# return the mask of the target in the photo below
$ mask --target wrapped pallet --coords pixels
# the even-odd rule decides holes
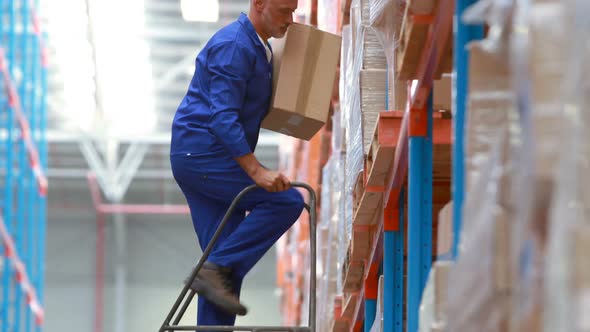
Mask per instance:
[[[439,262],[435,262],[432,267],[421,299],[420,309],[419,332],[443,331],[446,329],[447,321],[448,286],[448,277],[452,264],[450,261],[443,261]]]
[[[515,312],[511,326],[513,330],[542,331],[545,319],[544,296],[545,280],[543,272],[546,264],[549,211],[555,192],[555,177],[558,155],[563,146],[562,140],[558,138],[562,130],[564,98],[563,82],[571,78],[565,76],[565,69],[568,63],[566,56],[566,43],[570,36],[564,31],[569,20],[565,16],[565,1],[542,1],[536,0],[528,2],[517,2],[517,7],[514,25],[517,32],[524,27],[528,34],[514,33],[512,45],[513,72],[517,80],[515,85],[517,94],[522,135],[522,143],[515,153],[520,159],[516,169],[519,182],[515,184],[512,196],[519,197],[519,204],[515,206],[515,217],[512,248],[513,268],[517,294],[512,304]]]
[[[322,181],[320,205],[320,216],[318,225],[317,250],[317,317],[325,317],[327,314],[328,283],[327,282],[330,265],[329,256],[331,244],[331,231],[330,233],[332,204],[331,193],[332,187],[331,176],[333,172],[333,160],[331,157],[322,169]],[[316,327],[322,324],[321,320],[318,319]]]
[[[345,106],[343,110],[346,114],[346,147],[345,170],[346,174],[345,181],[345,215],[347,243],[349,243],[352,233],[353,205],[353,191],[357,180],[363,169],[363,151],[362,126],[360,84],[360,74],[362,66],[362,54],[355,43],[355,32],[359,28],[351,23],[352,29],[352,37],[346,61],[346,79],[345,83],[346,95]],[[360,1],[354,0],[351,9],[351,18],[360,16]]]
[[[361,104],[362,124],[363,150],[364,154],[367,154],[370,148],[374,133],[380,113],[386,110],[386,96],[387,92],[386,87],[387,84],[386,79],[387,72],[384,70],[371,70],[365,69],[360,71],[360,86]]]
[[[463,225],[460,236],[459,257],[450,272],[449,279],[448,298],[453,300],[447,303],[447,322],[449,331],[466,331],[499,332],[508,331],[511,315],[510,306],[514,288],[511,260],[511,238],[513,202],[509,194],[514,182],[514,167],[516,160],[512,154],[512,141],[519,136],[511,130],[515,125],[512,115],[515,111],[514,98],[511,82],[507,40],[491,38],[470,45],[470,67],[467,105],[468,115],[466,146],[467,189],[466,200],[463,209]],[[509,22],[485,21],[501,32]]]
[[[368,25],[369,21],[369,0],[354,0],[351,6],[351,26],[353,30],[353,61],[356,62],[355,67],[359,69],[360,73],[358,79],[360,98],[361,124],[362,122],[361,132],[363,143],[363,154],[367,153],[372,139],[379,113],[387,109],[387,65],[384,50],[374,29]]]
[[[378,37],[376,31],[372,27],[364,25],[362,28],[362,41],[363,63],[363,69],[376,69],[387,70],[387,60],[385,54],[384,49]]]
[[[407,97],[407,83],[402,81],[398,81],[395,76],[395,55],[396,49],[399,44],[400,30],[403,18],[404,6],[404,1],[396,0],[369,0],[369,25],[382,45],[386,60],[387,70],[388,104],[386,105],[388,110],[405,110]]]
[[[585,332],[590,331],[590,267],[588,258],[590,251],[590,166],[590,136],[587,131],[590,124],[590,115],[587,110],[590,105],[590,86],[587,79],[590,68],[588,61],[590,54],[590,42],[587,37],[590,27],[590,20],[587,15],[579,15],[590,11],[590,3],[582,1],[569,1],[563,1],[565,22],[563,26],[568,37],[564,50],[565,63],[563,67],[565,79],[561,81],[563,88],[564,125],[559,136],[560,145],[568,147],[560,151],[555,179],[555,191],[550,215],[547,257],[545,272],[546,277],[543,325],[543,331],[568,331]]]

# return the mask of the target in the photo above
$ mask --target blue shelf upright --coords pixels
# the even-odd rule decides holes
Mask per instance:
[[[3,246],[1,253],[3,263],[0,269],[2,288],[0,295],[0,332],[29,332],[42,330],[43,317],[42,302],[45,250],[45,240],[46,198],[47,182],[44,171],[47,167],[46,116],[46,108],[45,104],[47,80],[45,62],[42,58],[43,44],[39,27],[35,0],[0,1],[0,62],[2,69],[0,73],[0,179],[3,189],[0,193],[0,209],[1,223],[0,242]]]

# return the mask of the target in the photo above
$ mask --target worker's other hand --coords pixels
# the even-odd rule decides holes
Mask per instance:
[[[290,180],[285,176],[279,172],[275,171],[271,171],[262,167],[257,170],[257,172],[251,176],[256,184],[269,192],[279,192],[287,190],[291,187]]]

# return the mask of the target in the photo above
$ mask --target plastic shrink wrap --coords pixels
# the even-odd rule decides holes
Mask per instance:
[[[353,66],[356,76],[359,70],[361,72],[359,77],[352,77],[351,84],[355,94],[357,89],[360,97],[361,127],[361,132],[363,144],[363,153],[366,153],[374,132],[379,113],[387,109],[387,62],[383,47],[378,37],[377,33],[369,24],[369,18],[370,0],[353,0],[351,4],[350,24],[352,31],[352,52]]]
[[[338,162],[340,166],[337,171],[342,175],[343,184],[341,188],[341,198],[338,203],[337,209],[338,213],[338,223],[336,224],[338,245],[335,257],[337,262],[337,272],[339,276],[342,275],[342,269],[346,254],[347,249],[346,218],[345,214],[346,204],[345,185],[344,180],[346,176],[345,169],[349,147],[348,148],[350,131],[350,93],[347,82],[352,73],[350,73],[352,60],[350,55],[352,47],[352,30],[350,25],[345,25],[342,31],[342,40],[340,74],[339,90],[341,114],[340,123],[342,135],[342,146],[341,157]],[[337,280],[337,293],[342,295],[343,281],[340,277]]]
[[[563,102],[563,127],[558,140],[561,147],[553,201],[549,221],[547,260],[545,266],[545,302],[543,322],[544,331],[562,331],[585,332],[590,331],[590,250],[590,137],[588,130],[590,123],[590,85],[587,78],[590,73],[590,41],[587,36],[590,31],[590,19],[587,14],[590,10],[590,1],[563,1],[565,20],[563,24],[567,38],[564,50],[565,64],[562,68],[565,73],[562,85],[564,89]]]
[[[322,181],[320,205],[320,221],[318,225],[317,262],[317,319],[316,326],[321,327],[322,321],[319,317],[327,317],[327,301],[329,293],[328,286],[328,281],[330,265],[329,255],[331,243],[331,236],[330,232],[331,220],[331,175],[333,172],[332,159],[329,159],[322,170]]]
[[[517,1],[514,19],[515,28],[512,37],[511,57],[513,64],[512,71],[514,75],[518,109],[519,125],[522,131],[522,140],[516,146],[515,155],[519,157],[514,176],[519,180],[514,182],[512,197],[517,198],[514,208],[514,223],[512,231],[512,269],[514,273],[515,295],[512,302],[513,312],[511,327],[512,331],[542,331],[545,319],[544,294],[546,283],[543,272],[546,268],[549,209],[554,198],[556,186],[557,157],[563,148],[562,140],[558,138],[563,128],[564,85],[567,62],[566,55],[568,36],[565,29],[569,20],[565,16],[566,2],[562,1]]]
[[[491,18],[496,10],[505,10],[493,5],[494,1],[479,1],[493,4],[475,16],[489,24],[498,35],[491,35],[487,40],[470,44],[470,62],[468,104],[468,122],[466,128],[466,167],[467,173],[466,200],[463,209],[463,225],[460,236],[459,257],[450,272],[448,293],[447,322],[449,331],[467,331],[500,332],[508,331],[511,311],[509,307],[513,289],[510,256],[511,213],[513,209],[510,191],[513,185],[515,160],[512,154],[512,140],[518,137],[518,132],[513,132],[515,107],[511,81],[506,30],[511,22],[505,20],[496,21]],[[473,19],[475,4],[467,14],[467,19]]]
[[[333,116],[332,154],[322,171],[322,204],[321,208],[322,216],[321,227],[327,227],[327,233],[325,247],[325,251],[321,257],[322,261],[321,264],[322,268],[318,270],[317,329],[323,331],[327,331],[331,325],[334,317],[334,302],[335,296],[341,294],[337,288],[342,286],[338,284],[338,278],[340,271],[339,262],[339,255],[340,245],[342,241],[343,226],[341,215],[341,200],[343,188],[343,169],[341,145],[341,137],[335,133],[343,132],[340,123],[340,115],[337,111]]]
[[[355,32],[357,27],[351,22],[351,27],[352,36],[348,50],[345,64],[347,66],[344,84],[345,92],[345,99],[342,105],[342,109],[345,114],[345,128],[346,150],[344,167],[345,171],[344,209],[345,235],[344,248],[342,254],[343,262],[345,260],[352,233],[353,205],[353,191],[359,175],[363,169],[362,118],[361,120],[360,100],[359,77],[361,66],[360,52],[356,52],[355,41],[358,36]],[[354,0],[351,6],[351,19],[360,17],[360,1]]]
[[[445,331],[447,325],[448,279],[449,272],[452,265],[451,261],[442,261],[434,263],[430,272],[421,300],[420,308],[419,331],[422,332]]]
[[[380,275],[378,283],[378,294],[376,312],[375,319],[371,328],[369,332],[383,332],[383,318],[384,314],[383,309],[383,295],[384,283],[384,279],[383,275]]]
[[[369,0],[369,24],[371,33],[374,33],[382,45],[386,60],[388,98],[387,109],[392,110],[405,110],[407,95],[407,82],[397,81],[395,77],[395,57],[396,49],[399,43],[400,33],[405,5],[405,1],[395,0]]]

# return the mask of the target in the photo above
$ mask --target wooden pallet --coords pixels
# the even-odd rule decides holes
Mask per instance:
[[[345,294],[344,301],[344,303],[342,311],[342,318],[345,320],[352,321],[355,313],[355,309],[357,305],[357,303],[359,299],[359,294],[355,292],[356,293],[349,293]]]
[[[436,9],[436,1],[430,0],[413,0],[408,2],[405,10],[400,33],[400,44],[397,49],[396,54],[397,59],[396,74],[396,79],[401,80],[408,80],[417,79],[417,72],[421,59],[422,52],[428,39],[429,30],[434,21],[434,16]],[[448,39],[444,49],[441,50],[440,62],[434,72],[434,79],[439,79],[443,73],[448,73],[452,72],[453,66],[452,31],[449,31]]]
[[[352,260],[352,256],[351,243],[347,252],[347,255],[344,262],[342,267],[343,281],[343,292],[353,292],[358,291],[361,287],[362,279],[364,275],[364,265],[362,261],[356,261]]]
[[[334,318],[329,331],[336,332],[349,332],[350,321],[343,318],[342,314],[343,310],[344,302],[342,296],[336,296],[334,300]]]
[[[391,111],[389,112],[380,112],[378,122],[373,135],[373,139],[366,160],[365,169],[367,170],[366,183],[366,187],[383,186],[394,158],[397,141],[403,118],[404,111]]]
[[[330,331],[335,332],[349,332],[350,328],[349,327],[350,323],[346,321],[341,319],[337,319],[332,322],[332,326],[330,327]]]
[[[445,48],[443,51],[443,56],[442,56],[438,67],[435,73],[435,77],[438,78],[442,77],[442,74],[447,73],[451,73],[453,70],[453,32],[450,30],[449,34]]]
[[[407,6],[402,23],[400,41],[399,45],[396,52],[396,79],[401,80],[410,80],[417,79],[417,72],[421,59],[422,52],[426,43],[430,26],[433,22],[433,15],[414,15],[411,11],[409,6]]]
[[[372,228],[367,226],[354,226],[353,224],[353,229],[351,243],[351,251],[350,253],[351,261],[356,262],[361,262],[366,260],[371,249]]]

